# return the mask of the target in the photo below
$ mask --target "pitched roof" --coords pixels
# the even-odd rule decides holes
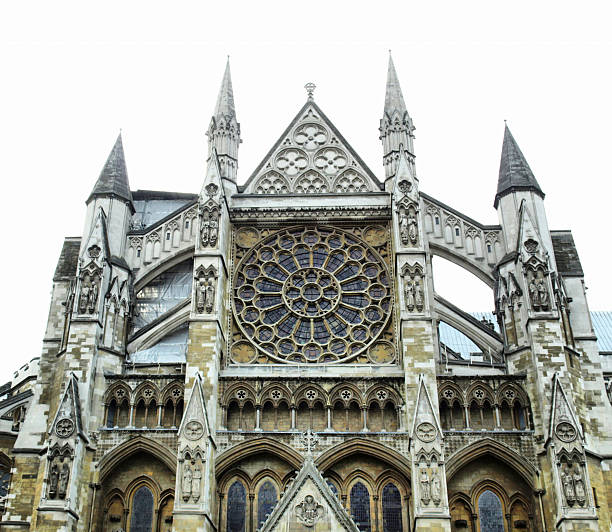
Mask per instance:
[[[93,189],[88,201],[94,196],[107,195],[119,197],[132,203],[132,195],[130,189],[122,141],[121,133],[120,133],[109,155],[101,173]]]
[[[64,241],[53,279],[55,281],[70,280],[75,276],[77,269],[81,241],[81,237],[66,237]]]
[[[384,112],[390,116],[394,111],[398,111],[402,115],[407,111],[397,74],[394,65],[391,54],[389,54],[387,81],[386,88]]]
[[[560,274],[565,277],[577,276],[580,277],[584,276],[577,250],[572,235],[571,231],[550,231],[551,237],[557,269]]]
[[[501,157],[497,192],[494,205],[496,208],[500,198],[506,194],[516,190],[533,190],[543,197],[545,196],[519,147],[506,124]]]

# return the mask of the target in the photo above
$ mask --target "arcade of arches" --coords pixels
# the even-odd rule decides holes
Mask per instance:
[[[516,530],[535,531],[540,530],[532,489],[519,473],[493,454],[486,454],[455,468],[448,482],[451,530],[459,532],[511,532]],[[338,453],[337,460],[326,458],[322,475],[362,532],[411,532],[415,525],[411,514],[411,481],[404,462],[394,461],[386,451],[383,458],[377,457],[375,445],[364,452]],[[172,531],[175,481],[175,474],[165,463],[148,452],[142,451],[120,461],[104,479],[97,494],[95,518],[99,532],[167,532]],[[217,518],[222,532],[257,532],[295,476],[296,466],[293,460],[266,448],[225,465],[217,480]]]

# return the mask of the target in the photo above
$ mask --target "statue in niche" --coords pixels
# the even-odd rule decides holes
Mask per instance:
[[[186,502],[190,499],[192,491],[192,483],[193,475],[192,470],[189,464],[185,463],[183,470],[182,484],[181,484],[183,500]]]
[[[64,462],[59,475],[59,497],[63,499],[65,498],[67,492],[69,476],[70,474],[70,469],[68,463]]]
[[[575,494],[573,480],[571,473],[571,466],[568,466],[568,470],[561,473],[561,478],[564,492],[567,502],[570,506],[574,504],[575,498]]]
[[[416,309],[419,313],[424,309],[423,300],[424,302],[423,291],[421,285],[421,280],[418,272],[412,273],[407,272],[405,280],[405,294],[406,306],[409,311],[412,312]]]
[[[579,470],[576,470],[573,475],[574,491],[576,499],[581,506],[585,505],[586,499],[586,493],[584,485],[584,481],[581,474]]]
[[[412,212],[410,212],[408,218],[408,236],[410,243],[414,245],[417,243],[418,233],[418,229],[417,222],[416,218]]]
[[[203,209],[201,211],[202,216],[201,237],[201,243],[203,247],[215,246],[217,242],[219,229],[218,214],[216,210],[207,211]]]
[[[58,465],[54,462],[51,467],[49,475],[49,497],[52,499],[56,498],[58,489],[59,471]]]
[[[407,277],[405,283],[405,294],[406,306],[408,310],[412,312],[415,308],[415,281],[411,277]]]
[[[530,272],[529,278],[528,289],[533,308],[537,311],[545,311],[549,309],[549,296],[543,271],[539,270],[536,272]]]
[[[193,501],[196,502],[199,500],[201,491],[201,481],[202,473],[200,465],[195,465],[193,472],[192,493]]]
[[[399,211],[399,215],[398,222],[401,241],[403,245],[416,245],[418,241],[418,226],[415,212],[413,207],[407,207],[409,208],[402,207]]]
[[[95,278],[91,278],[89,275],[85,275],[82,280],[81,289],[79,297],[79,314],[92,314],[96,311],[96,307],[98,300],[98,286]]]
[[[431,477],[431,493],[433,502],[437,507],[441,501],[441,485],[439,475],[437,470],[433,470]]]
[[[430,480],[425,468],[421,468],[420,479],[421,501],[424,505],[428,504],[431,498]]]
[[[196,308],[199,313],[211,313],[214,308],[215,298],[216,282],[215,271],[209,271],[207,275],[200,273],[197,278],[196,295]]]

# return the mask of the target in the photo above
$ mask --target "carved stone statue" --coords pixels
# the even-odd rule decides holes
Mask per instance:
[[[564,492],[567,502],[570,506],[574,504],[575,498],[575,494],[572,476],[569,471],[563,471],[561,474],[561,478]]]
[[[407,274],[405,282],[405,297],[407,309],[411,312],[415,310],[415,309],[420,312],[423,310],[423,291],[421,285],[421,280],[417,274]]]
[[[68,463],[64,462],[59,475],[59,497],[63,499],[65,498],[67,492],[69,476],[70,474],[70,469]]]
[[[196,292],[196,308],[199,313],[203,313],[205,309],[205,299],[206,283],[205,278],[201,277],[197,279]]]
[[[83,281],[79,297],[79,314],[83,314],[87,313],[88,304],[89,300],[90,286]]]
[[[573,476],[574,490],[576,499],[581,506],[585,504],[586,500],[586,493],[584,485],[584,481],[579,471],[575,471]]]
[[[192,483],[193,475],[191,467],[186,463],[184,466],[183,471],[182,484],[181,486],[183,499],[186,503],[190,499],[192,491]]]
[[[216,244],[218,237],[218,229],[219,225],[217,220],[213,218],[210,222],[210,232],[209,241],[211,246],[217,245]]]
[[[204,306],[206,313],[211,313],[214,307],[215,293],[215,279],[211,274],[208,279],[205,287],[205,291]]]
[[[541,270],[536,273],[532,272],[530,275],[528,286],[528,290],[533,308],[537,311],[544,311],[549,309],[549,296],[545,278]]]
[[[94,280],[91,285],[91,288],[89,292],[88,303],[88,313],[92,314],[95,312],[96,306],[98,299],[98,287]]]
[[[407,245],[409,242],[409,222],[408,217],[405,211],[401,210],[399,214],[399,218],[398,220],[400,236],[403,245]]]
[[[192,493],[193,501],[196,502],[199,500],[201,491],[201,481],[202,473],[200,465],[195,465],[194,468],[193,474]]]
[[[441,500],[441,485],[439,476],[438,471],[434,470],[431,476],[431,493],[433,501],[436,506],[440,504]]]
[[[415,281],[411,277],[407,277],[405,281],[405,294],[406,306],[408,310],[412,312],[415,308]]]
[[[417,244],[418,238],[418,229],[416,217],[411,213],[408,217],[408,236],[410,243],[414,245]]]
[[[421,497],[421,501],[424,505],[428,504],[431,498],[430,481],[429,477],[425,468],[421,469],[420,477]]]
[[[196,308],[199,313],[211,313],[214,308],[215,299],[216,281],[214,273],[210,272],[206,278],[203,273],[198,277],[196,289]]]
[[[49,498],[56,499],[58,489],[59,469],[56,463],[53,463],[49,474]]]
[[[414,289],[415,307],[420,313],[423,309],[423,291],[421,285],[421,281],[418,277],[415,278]]]
[[[200,233],[202,247],[214,246],[217,244],[219,225],[218,218],[218,214],[216,210],[209,212],[203,210],[202,216],[201,235]]]

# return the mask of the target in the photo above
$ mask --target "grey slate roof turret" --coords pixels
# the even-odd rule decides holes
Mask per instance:
[[[120,133],[109,155],[101,173],[87,201],[89,202],[94,196],[114,196],[129,202],[133,209],[132,199],[128,178],[121,133]]]
[[[507,194],[519,190],[532,190],[544,198],[544,194],[519,147],[506,124],[501,157],[497,193],[495,199],[494,206],[496,209],[500,199]]]

